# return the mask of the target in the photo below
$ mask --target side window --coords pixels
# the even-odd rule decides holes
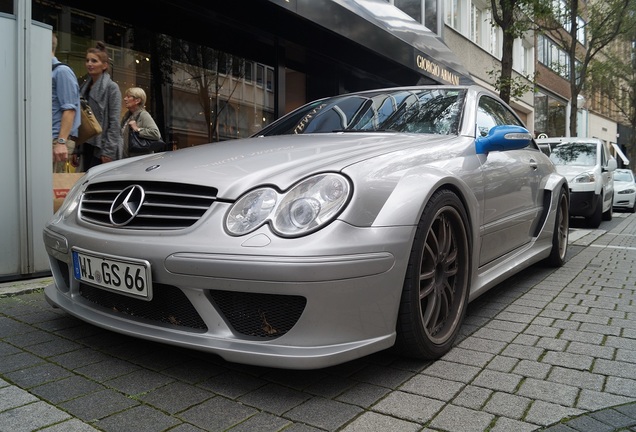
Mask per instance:
[[[509,109],[496,100],[486,96],[482,96],[479,101],[477,116],[477,133],[482,136],[486,136],[491,128],[498,125],[516,125],[523,126],[512,113]]]

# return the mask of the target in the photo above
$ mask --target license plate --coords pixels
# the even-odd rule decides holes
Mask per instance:
[[[152,300],[152,284],[150,264],[148,261],[109,255],[96,254],[84,250],[74,249],[72,253],[74,273],[76,279],[83,282],[130,296],[147,300]]]

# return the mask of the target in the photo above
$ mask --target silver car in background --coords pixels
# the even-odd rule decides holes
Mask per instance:
[[[290,369],[314,369],[338,364],[392,347],[408,357],[436,359],[450,350],[461,326],[468,302],[522,269],[540,261],[560,267],[567,253],[569,195],[567,182],[538,147],[515,113],[493,94],[477,86],[432,86],[385,89],[342,95],[311,102],[280,119],[253,137],[113,162],[91,169],[75,186],[43,232],[54,282],[44,290],[47,301],[82,320],[118,332],[150,340],[214,353],[231,362]]]

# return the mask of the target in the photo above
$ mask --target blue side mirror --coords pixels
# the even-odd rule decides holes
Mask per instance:
[[[515,125],[500,125],[492,127],[489,131],[486,137],[477,137],[476,142],[476,154],[486,154],[492,151],[500,151],[520,149],[529,145],[531,141],[532,137],[528,130],[523,127]]]

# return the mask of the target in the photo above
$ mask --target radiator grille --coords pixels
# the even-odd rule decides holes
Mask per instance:
[[[161,182],[120,182],[94,183],[88,186],[82,197],[80,207],[80,216],[83,221],[99,225],[115,227],[123,229],[162,230],[174,230],[186,228],[196,223],[215,201],[217,192],[215,188],[196,185]],[[143,198],[132,204],[133,208],[139,207],[135,215],[130,215],[130,220],[123,224],[112,223],[111,212],[113,204],[120,194],[132,186],[137,186],[143,190]]]

